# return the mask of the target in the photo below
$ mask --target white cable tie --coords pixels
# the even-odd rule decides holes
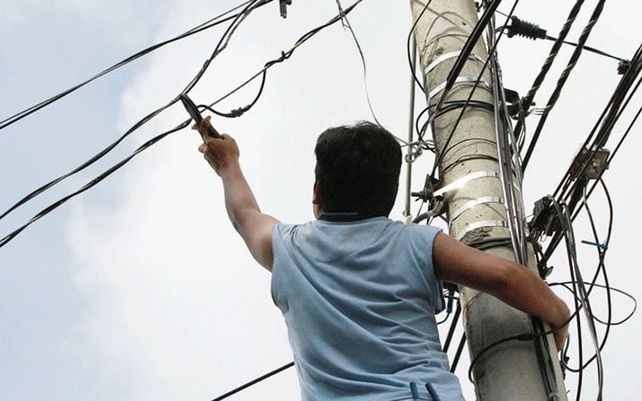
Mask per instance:
[[[451,183],[444,186],[434,192],[432,196],[439,196],[457,189],[463,187],[470,182],[478,179],[490,177],[493,178],[499,178],[499,173],[495,171],[476,171],[460,178],[456,180]]]
[[[455,82],[452,87],[454,88],[454,84],[472,84],[478,82],[477,77],[467,76],[461,76],[456,78]],[[432,99],[434,96],[443,91],[447,84],[447,80],[441,84],[437,86],[429,92],[428,96],[428,100]],[[480,79],[477,86],[484,88],[491,91],[491,86],[487,81]]]
[[[428,74],[440,64],[450,59],[459,57],[462,51],[455,51],[453,52],[445,53],[438,57],[423,70],[424,78]],[[475,54],[471,54],[467,57],[470,60],[478,61],[483,64],[486,62],[484,60]]]
[[[503,201],[500,197],[486,196],[475,199],[471,200],[465,203],[458,209],[453,214],[451,218],[450,217],[451,222],[461,216],[465,212],[475,207],[486,204],[498,204],[503,205]]]
[[[484,220],[480,221],[474,222],[467,225],[465,230],[457,236],[457,240],[461,240],[469,233],[475,230],[482,228],[505,227],[507,227],[507,223],[502,220]]]

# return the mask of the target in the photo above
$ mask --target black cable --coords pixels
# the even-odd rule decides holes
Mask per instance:
[[[588,23],[582,32],[578,41],[578,45],[575,49],[568,62],[566,67],[561,74],[553,91],[549,99],[542,115],[539,120],[530,143],[524,156],[522,164],[522,168],[525,172],[532,154],[551,110],[555,105],[561,94],[561,92],[571,72],[577,64],[585,44],[600,16],[604,7],[605,0],[599,0],[592,14]]]
[[[620,57],[615,56],[599,49],[590,46],[584,45],[583,50],[594,53],[603,56],[622,62],[628,61]],[[580,44],[569,41],[563,40],[562,43],[576,47]],[[547,35],[544,39],[552,41],[558,40],[558,38],[552,37]]]
[[[431,4],[432,0],[427,0],[422,10],[413,24],[408,34],[407,39],[406,48],[408,61],[411,71],[411,73],[415,81],[422,92],[425,92],[424,86],[416,76],[416,66],[412,60],[412,45],[411,47],[412,37],[413,33],[418,23],[428,9],[430,4]]]
[[[267,74],[267,69],[262,70],[262,77],[260,86],[256,96],[249,104],[243,107],[238,108],[234,109],[228,113],[223,113],[216,110],[209,105],[198,105],[199,109],[206,109],[215,114],[223,117],[232,118],[237,118],[241,116],[248,111],[257,103],[263,92],[266,80]]]
[[[492,47],[488,52],[489,56],[487,57],[481,70],[476,79],[475,83],[466,100],[466,104],[470,102],[474,93],[478,86],[485,71],[498,44],[503,36],[504,30],[502,29]],[[445,152],[454,135],[455,131],[463,117],[466,107],[462,107],[460,112],[452,127],[446,140],[442,148]],[[473,32],[476,32],[476,28],[479,26],[483,31],[482,20],[484,25],[487,24],[492,16],[492,12],[488,13],[491,8],[488,8],[484,14],[488,18],[480,19]],[[435,159],[430,176],[434,177],[439,164],[443,161],[443,152],[435,158]],[[437,112],[442,107],[445,97],[448,84],[446,84],[436,108]],[[469,54],[472,50],[472,45],[468,51],[467,49],[468,54],[463,53],[466,46],[465,44],[457,60],[459,60],[465,54],[464,60],[467,60]],[[513,4],[510,12],[511,16],[520,0],[517,0]],[[498,5],[498,2],[495,2],[495,9]],[[472,33],[468,40],[466,43],[469,43]],[[478,36],[477,34],[477,39],[481,34],[481,30]],[[455,75],[456,80],[457,75]]]
[[[593,156],[606,142],[614,125],[619,119],[639,88],[642,81],[640,77],[634,86],[635,81],[642,72],[642,44],[632,58],[630,67],[622,77],[597,121],[581,148],[591,150],[578,169],[579,173],[574,170],[575,163],[571,163],[564,176],[555,190],[553,196],[557,198],[558,202],[562,202],[572,194],[578,192],[576,177],[582,177],[589,167]],[[556,232],[553,236],[541,259],[541,263],[545,264],[552,255],[562,239],[562,233]],[[630,132],[640,114],[639,110],[616,147],[616,151]],[[588,192],[587,197],[591,196],[597,184],[597,180]],[[572,221],[576,218],[580,211],[580,209],[572,211]],[[617,152],[613,151],[606,164],[608,166]],[[606,169],[602,169],[599,175],[600,179]]]
[[[294,362],[290,362],[268,373],[246,383],[213,399],[212,401],[221,401],[235,394],[252,386],[273,376],[294,366]]]
[[[462,354],[464,346],[467,340],[466,333],[464,332],[461,337],[455,355],[454,355],[450,370],[451,373],[454,373],[458,365],[459,360]]]
[[[11,233],[0,239],[0,248],[3,247],[29,226],[65,203],[72,198],[90,189],[99,183],[126,164],[139,154],[167,136],[175,132],[188,126],[190,121],[186,121],[172,129],[156,136],[147,141],[139,147],[130,155],[120,161],[87,183],[79,189],[51,204],[32,217],[29,221],[13,231]]]
[[[372,116],[374,120],[377,125],[382,126],[376,116],[371,100],[368,88],[367,77],[367,65],[363,51],[358,39],[346,14],[341,4],[340,0],[336,0],[337,5],[339,10],[339,13],[344,21],[344,27],[347,27],[350,32],[360,57],[363,73],[363,80],[367,103]]]
[[[596,316],[593,317],[595,321],[603,325],[617,326],[625,323],[629,321],[635,314],[637,310],[637,299],[631,294],[621,289],[615,287],[609,286],[608,289],[611,291],[621,294],[629,299],[633,302],[633,306],[630,312],[623,318],[618,321],[612,322],[606,322]],[[570,281],[566,281],[562,282],[553,282],[549,283],[549,286],[552,287],[558,286],[564,288],[572,293],[573,289],[568,285],[573,283]],[[587,285],[595,287],[605,289],[607,290],[607,286],[597,283],[588,282]]]
[[[113,167],[109,169],[77,191],[48,206],[33,217],[25,224],[7,235],[0,240],[0,249],[4,246],[29,226],[63,204],[68,200],[82,193],[104,179],[130,160],[139,153],[145,150],[171,133],[181,128],[176,128],[151,139],[144,144],[150,144],[142,149],[139,147],[133,154],[122,160]],[[208,106],[211,107],[250,82],[265,71],[273,66],[286,60],[293,54],[296,49],[312,37],[317,33],[340,20],[340,15],[332,19],[328,22],[306,33],[298,39],[294,46],[286,52],[282,52],[281,57],[275,59],[267,62],[262,70],[244,83],[213,103]],[[159,113],[162,109],[158,109],[136,124],[121,137],[119,141]],[[108,152],[104,150],[101,153],[88,161],[74,171],[80,171],[106,154]],[[345,10],[346,14],[352,11],[363,0],[359,0]],[[189,125],[190,119],[180,124],[179,127],[183,128]],[[54,184],[67,177],[63,176],[55,180]],[[261,6],[273,0],[262,0]],[[119,142],[110,145],[112,150]],[[0,218],[4,217],[9,212],[5,212]],[[16,209],[15,205],[9,211]],[[223,42],[223,37],[218,46]],[[97,178],[98,182],[94,182]],[[54,185],[50,183],[49,186]]]
[[[441,109],[447,93],[451,90],[456,80],[472,52],[474,47],[488,24],[494,16],[494,12],[501,2],[501,0],[492,0],[487,5],[482,15],[477,23],[473,28],[471,33],[464,44],[460,53],[449,72],[442,94],[438,102],[437,111]],[[512,14],[519,0],[516,0],[511,11]],[[494,48],[493,51],[489,51],[489,54],[493,54]]]
[[[170,39],[160,42],[138,52],[126,58],[102,71],[90,78],[62,92],[25,109],[0,121],[0,130],[1,130],[11,125],[72,93],[95,80],[116,70],[164,46],[198,33],[209,29],[235,18],[239,14],[236,14],[220,20],[219,19],[253,1],[249,0],[240,5],[233,8],[208,20],[189,30]]]
[[[456,328],[458,323],[462,308],[460,302],[457,302],[457,306],[450,326],[445,340],[442,349],[443,353],[447,353]]]
[[[573,24],[585,0],[577,0],[569,13],[567,19],[559,33],[557,41],[553,45],[546,59],[534,81],[529,91],[523,100],[524,109],[528,110],[532,102],[544,79],[548,73],[565,39]],[[515,128],[515,132],[519,133],[521,127],[517,126]]]
[[[572,277],[574,284],[580,292],[580,296],[582,300],[583,309],[589,329],[590,334],[595,348],[598,380],[598,393],[597,400],[601,401],[603,388],[603,368],[601,354],[597,338],[597,333],[592,316],[592,309],[579,266],[577,260],[575,242],[570,213],[566,205],[561,205],[563,214],[566,224],[565,236],[567,252],[570,266],[573,274]],[[580,361],[582,357],[580,353]]]
[[[548,35],[546,30],[541,28],[537,25],[524,20],[519,19],[519,18],[515,16],[511,18],[511,23],[508,27],[508,37],[519,36],[534,40],[539,39],[545,39],[551,41],[555,41],[559,40],[558,38]],[[628,60],[618,57],[596,48],[584,44],[583,50],[590,52],[616,60],[622,62],[628,62]],[[578,47],[580,44],[565,40],[562,40],[562,43],[571,46]],[[497,11],[499,13],[506,16],[503,12]]]
[[[140,128],[163,111],[178,101],[179,97],[177,96],[167,104],[153,111],[145,116],[128,129],[125,133],[114,142],[109,145],[74,169],[52,180],[33,191],[22,198],[7,210],[0,215],[0,220],[16,209],[24,204],[60,182],[82,171],[107,155],[131,134]],[[234,20],[227,29],[210,57],[203,67],[208,66],[212,58],[219,53],[219,47],[223,44],[226,37],[230,32],[235,22],[251,8],[258,0],[252,0],[250,4],[241,12],[234,16]],[[204,73],[206,71],[202,68],[199,72],[186,88],[191,88],[193,82],[197,82]],[[273,0],[261,0],[262,2],[259,7]]]

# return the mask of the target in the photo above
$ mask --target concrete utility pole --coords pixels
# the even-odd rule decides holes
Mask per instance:
[[[445,193],[450,234],[466,243],[507,259],[515,260],[509,227],[515,223],[508,220],[504,201],[507,196],[502,186],[494,113],[481,107],[468,108],[449,141],[447,140],[462,108],[457,108],[438,117],[431,123],[437,155],[443,155],[439,168],[442,188],[452,185],[459,187]],[[481,401],[527,401],[566,400],[566,393],[552,336],[549,337],[551,365],[538,360],[538,353],[534,341],[508,341],[485,352],[475,364],[473,369],[477,398]],[[421,16],[414,30],[428,104],[434,106],[439,102],[449,72],[478,19],[474,0],[433,0],[426,9],[424,1],[411,0],[413,22]],[[529,317],[492,297],[467,288],[460,288],[460,299],[471,360],[495,341],[533,331]],[[457,82],[442,101],[442,108],[466,100],[487,58],[487,51],[483,42],[479,40],[458,77]],[[494,104],[491,73],[488,67],[472,99],[487,104]],[[526,253],[529,267],[535,269],[531,249]],[[548,366],[548,387],[542,371],[543,364]],[[556,389],[556,396],[549,394],[551,387]],[[516,184],[522,188],[518,173]],[[523,207],[520,195],[519,208]]]

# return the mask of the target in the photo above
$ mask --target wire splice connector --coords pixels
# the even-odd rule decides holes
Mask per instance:
[[[516,35],[524,37],[532,40],[539,39],[546,39],[546,30],[541,28],[537,25],[520,19],[514,16],[511,19],[511,24],[507,28],[507,36],[510,38]]]
[[[280,14],[282,18],[287,18],[287,6],[292,4],[292,0],[279,0],[280,10]]]

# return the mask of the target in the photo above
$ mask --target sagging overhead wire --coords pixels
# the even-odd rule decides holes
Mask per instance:
[[[178,101],[180,94],[168,103],[146,115],[132,126],[115,141],[87,160],[77,167],[41,186],[25,196],[0,215],[0,220],[18,208],[64,180],[82,171],[95,163],[113,150],[130,135],[163,111]],[[244,16],[248,14],[252,11],[272,1],[273,0],[253,0],[243,4],[248,4],[242,11],[236,14],[208,59],[205,62],[202,68],[188,84],[181,93],[187,93],[198,81],[203,75],[214,58],[222,52],[231,36]]]
[[[369,92],[367,78],[367,65],[363,51],[359,41],[349,20],[347,17],[340,0],[336,0],[337,5],[339,13],[342,17],[343,26],[349,30],[359,54],[361,60],[363,75],[364,88],[366,96],[367,103],[371,114],[374,120],[377,125],[381,126],[381,124],[377,118],[372,104],[371,99]]]
[[[184,128],[189,124],[189,120],[182,122],[172,129],[156,136],[143,144],[131,155],[123,159],[111,168],[104,172],[77,191],[51,204],[43,209],[24,224],[0,239],[0,248],[6,245],[28,227],[72,198],[84,192],[103,180],[123,166],[135,157],[172,133]],[[231,95],[236,92],[259,76],[264,75],[269,68],[290,58],[296,49],[325,28],[341,20],[341,15],[337,15],[326,23],[309,31],[300,37],[292,47],[287,51],[282,52],[280,57],[268,61],[262,69],[240,85],[208,106],[211,108]],[[69,174],[59,177],[51,186],[72,174],[83,169],[107,153],[104,149],[97,155]],[[144,124],[149,119],[144,119],[131,128],[115,143],[106,148],[111,150],[126,136]],[[349,13],[364,0],[359,0],[344,10],[345,14]],[[6,215],[20,205],[14,205],[9,211],[4,213],[0,218]],[[149,113],[148,117],[157,115],[160,111]],[[195,78],[188,86],[188,88],[199,80]],[[263,0],[260,5],[265,4],[273,0]],[[24,199],[18,203],[22,204],[30,199]],[[205,72],[202,68],[197,77]],[[225,43],[222,37],[220,44]],[[163,107],[163,109],[168,108],[171,104]],[[231,31],[229,27],[226,33]],[[215,50],[214,54],[218,54]]]
[[[233,15],[223,18],[229,14],[252,2],[254,0],[249,0],[210,19],[196,26],[185,32],[167,40],[158,43],[144,49],[122,60],[102,71],[92,77],[69,88],[60,93],[27,108],[19,112],[0,121],[0,130],[1,130],[40,110],[48,106],[74,92],[88,84],[130,63],[160,48],[193,35],[215,27],[223,23],[236,18],[239,14]]]

